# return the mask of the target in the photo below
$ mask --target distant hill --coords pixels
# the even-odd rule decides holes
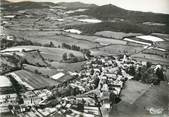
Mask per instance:
[[[59,2],[61,3],[57,3],[57,5],[65,7],[70,10],[73,10],[82,8],[86,9],[84,8],[93,8],[98,6],[94,4],[87,4],[79,2]]]
[[[73,15],[86,15],[102,20],[102,22],[100,23],[91,24],[71,25],[65,27],[66,29],[73,28],[81,30],[83,33],[87,34],[91,34],[91,35],[99,31],[112,31],[130,33],[140,33],[144,34],[157,33],[169,34],[169,15],[167,14],[162,14],[147,12],[132,11],[123,9],[118,7],[111,4],[107,4],[109,5],[106,5],[94,7],[82,12],[77,12],[70,14]],[[146,25],[145,22],[146,22],[157,24],[162,24],[160,25]]]
[[[137,23],[127,22],[103,22],[99,23],[88,24],[74,25],[70,25],[63,27],[66,29],[77,29],[83,32],[83,34],[87,34],[92,35],[96,33],[96,32],[103,31],[113,31],[117,32],[134,33],[138,33],[147,34],[156,33],[169,34],[169,27],[167,26],[149,26]]]
[[[71,3],[65,2],[61,2],[56,4],[51,2],[35,2],[29,1],[17,2],[13,3],[15,2],[10,2],[6,0],[0,0],[2,1],[1,4],[1,8],[2,6],[5,10],[10,11],[14,11],[28,9],[37,9],[46,8],[50,8],[52,6],[60,6],[64,7],[69,10],[73,10],[83,8],[83,9],[86,8],[92,8],[98,6],[94,4],[87,4],[79,2],[69,2]]]
[[[126,10],[118,7],[111,4],[107,4],[109,5],[106,5],[94,7],[90,9],[83,12],[78,12],[77,14],[77,12],[71,15],[87,15],[92,16],[99,19],[109,21],[107,20],[112,20],[116,18],[117,20],[117,18],[127,20],[125,21],[130,21],[134,23],[135,22],[140,23],[147,22],[151,22],[162,23],[169,24],[169,15],[165,14],[160,14],[148,12],[144,12],[132,11]]]
[[[14,11],[28,9],[37,9],[46,8],[50,8],[50,6],[54,6],[56,4],[49,2],[33,2],[29,1],[19,2],[12,3],[14,2],[9,2],[5,0],[3,0],[3,4],[1,4],[1,7],[5,8],[3,9],[9,11]]]
[[[10,4],[10,2],[6,0],[1,0],[0,2],[1,4],[0,5],[5,5]]]

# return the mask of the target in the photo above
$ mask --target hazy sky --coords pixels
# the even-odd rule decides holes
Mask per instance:
[[[72,2],[79,1],[85,3],[93,3],[99,5],[110,4],[110,3],[120,7],[123,8],[130,10],[144,11],[161,13],[165,13],[169,14],[169,0],[30,0],[33,1],[40,2],[42,1],[55,2],[55,3],[60,2]],[[8,0],[13,2],[24,1],[29,1],[27,0]]]

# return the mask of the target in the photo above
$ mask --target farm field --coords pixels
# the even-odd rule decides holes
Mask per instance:
[[[66,49],[60,48],[43,47],[39,46],[15,46],[17,47],[12,47],[8,49],[6,49],[6,51],[11,50],[11,51],[14,50],[18,50],[16,49],[20,50],[23,49],[28,50],[26,49],[31,50],[39,50],[41,55],[46,59],[48,60],[61,61],[62,59],[62,57],[63,53],[67,53],[68,54],[72,53],[77,57],[82,57],[83,59],[83,54],[80,52]]]
[[[24,64],[24,68],[25,70],[33,72],[38,71],[41,75],[50,77],[51,76],[52,76],[60,72],[62,72],[66,74],[71,71],[72,72],[79,71],[81,68],[81,64],[83,64],[83,62],[73,63],[61,63],[53,62],[50,64],[54,66],[50,67],[39,67],[26,64]]]
[[[119,55],[120,53],[122,54],[126,51],[128,54],[137,59],[140,61],[140,60],[145,61],[143,60],[147,61],[151,61],[155,64],[165,64],[169,65],[169,60],[166,58],[161,57],[161,56],[150,54],[145,54],[141,51],[150,51],[148,50],[144,50],[144,47],[140,46],[134,46],[136,45],[131,46],[127,45],[110,45],[108,46],[107,46],[99,48],[92,49],[91,51],[93,55]],[[157,50],[153,50],[152,52],[162,54],[162,56],[164,52],[160,52]]]
[[[34,42],[38,42],[42,44],[47,44],[45,43],[53,42],[55,46],[61,45],[63,43],[67,43],[77,45],[83,48],[89,49],[90,48],[99,47],[106,44],[126,44],[126,41],[116,39],[115,37],[110,38],[106,38],[98,36],[81,35],[69,33],[61,31],[56,31],[58,30],[52,31],[41,31],[37,30],[33,31],[28,30],[22,31],[20,34],[20,31],[16,31],[16,32],[11,30],[10,32],[9,30],[9,34],[16,35],[16,37],[23,37],[28,40],[30,40]]]
[[[1,116],[4,117],[15,117],[17,116],[10,114],[12,113],[1,113]]]
[[[163,41],[165,42],[161,42],[157,43],[157,47],[163,48],[164,49],[169,50],[169,41]]]
[[[166,62],[159,60],[155,60],[141,57],[133,57],[135,60],[140,61],[150,62],[150,61],[154,64],[159,64],[160,62],[160,65],[165,65],[163,66],[167,65],[168,67],[169,63],[167,62]]]
[[[156,55],[152,55],[148,54],[139,53],[131,56],[134,57],[140,57],[154,60],[160,61],[169,62],[168,59],[166,59]]]
[[[67,66],[68,68],[67,67],[67,72],[65,68],[59,68],[61,69],[58,68],[60,67],[54,68],[44,67],[40,67],[28,65],[25,64],[24,66],[24,70],[25,69],[32,72],[39,71],[37,72],[43,76],[47,77],[53,80],[55,80],[55,82],[59,83],[63,83],[63,82],[67,81],[73,77],[71,76],[70,76],[68,72],[74,72],[72,68],[72,66],[76,65],[74,64],[70,67],[71,66],[67,64],[67,65],[65,64],[65,67]],[[61,73],[65,74],[60,78],[56,79],[56,80],[51,78],[53,77],[52,76],[60,73]],[[62,66],[64,65],[63,63]],[[79,67],[78,69],[80,69]]]
[[[58,84],[58,82],[49,78],[46,78],[40,75],[36,74],[35,73],[24,70],[21,70],[13,72],[14,73],[23,81],[27,83],[31,86],[36,89],[42,88],[50,86],[53,86]]]
[[[144,49],[142,48],[144,47],[135,46],[121,45],[115,44],[113,44],[111,45],[99,48],[93,49],[92,50],[93,53],[101,53],[99,52],[103,53],[112,54],[116,55],[121,53],[121,54],[125,52],[123,51],[127,51],[129,55],[130,54],[133,54],[138,52]]]
[[[14,53],[15,51],[15,55],[20,57],[20,60],[21,58],[23,63],[23,60],[30,64],[34,65],[47,66],[47,64],[44,60],[44,59],[38,51],[30,49],[31,48],[27,48],[17,47],[18,46],[11,48],[4,49],[6,50],[0,51],[3,52],[5,55],[5,52],[8,52],[9,55],[7,56],[9,57],[10,54],[12,56]],[[27,51],[22,51],[23,49]],[[15,62],[12,63],[16,64]]]
[[[101,44],[99,45],[101,46],[107,44],[124,44],[125,46],[126,42],[126,41],[121,40],[114,38],[116,37],[112,37],[108,38],[110,37],[105,37],[105,38],[101,36],[91,35],[85,35],[75,34],[63,32],[61,32],[57,34],[60,34],[61,33],[65,35],[66,36],[68,36],[76,39],[83,40],[87,40],[91,42],[92,43],[93,42]]]
[[[110,112],[110,115],[114,115],[116,117],[140,117],[140,114],[143,117],[157,117],[168,116],[168,112],[167,111],[168,105],[165,103],[169,101],[168,98],[168,91],[167,93],[168,88],[169,88],[167,83],[165,82],[161,82],[160,85],[156,86],[152,86],[145,92],[132,104],[122,101],[117,105],[114,105],[114,109]],[[151,107],[157,107],[155,108],[161,107],[165,109],[166,109],[163,114],[150,114],[147,109]],[[131,89],[136,87],[132,86],[129,86]],[[122,90],[125,91],[126,91],[126,89]],[[134,92],[137,93],[139,92]]]
[[[58,71],[58,70],[53,68],[45,67],[31,66],[33,65],[24,64],[23,66],[25,70],[27,70],[33,72],[37,71],[44,76],[51,76],[59,72]]]
[[[99,31],[101,32],[96,32],[95,35],[100,36],[106,37],[110,38],[121,39],[127,36],[134,36],[143,35],[140,33],[127,33],[121,32],[107,31]]]
[[[44,60],[40,53],[36,52],[38,51],[33,52],[35,51],[31,52],[23,52],[24,55],[23,58],[26,59],[27,62],[34,65],[38,65],[36,64],[43,66],[47,66],[47,64]]]
[[[113,39],[109,39],[101,38],[100,37],[96,39],[97,40],[94,40],[102,45],[116,44],[120,44],[118,45],[122,44],[120,45],[126,45],[128,43],[126,41]]]
[[[5,76],[1,76],[0,74],[0,94],[6,94],[15,93],[15,90],[13,89],[11,81]]]
[[[3,94],[11,94],[9,93],[13,94],[11,93],[16,93],[13,87],[0,87],[0,92],[1,96]]]
[[[59,48],[55,48],[41,47],[34,46],[34,49],[39,49],[41,54],[44,58],[48,60],[61,61],[62,59],[62,55],[65,53],[70,54],[71,53],[75,55],[77,57],[83,58],[83,54],[81,52],[65,49]]]
[[[85,62],[84,60],[83,62],[69,63],[53,62],[50,62],[50,65],[53,67],[60,69],[64,69],[66,71],[71,71],[72,72],[79,71],[83,68],[81,67]]]
[[[38,30],[34,31],[30,31],[24,30],[26,31],[9,31],[11,35],[14,35],[19,38],[23,38],[23,37],[28,40],[30,40],[34,42],[38,42],[42,44],[48,44],[52,41],[55,46],[62,45],[62,43],[66,43],[72,45],[77,45],[81,47],[82,48],[89,49],[87,48],[92,48],[97,46],[101,46],[98,43],[86,40],[77,39],[75,38],[62,35],[58,35],[57,32],[58,31],[40,31]]]
[[[166,58],[165,61],[162,57],[161,60],[157,60],[153,58],[148,57],[150,58],[146,57],[148,58],[144,57],[146,58],[143,57],[140,57],[134,56],[136,57],[132,57],[138,61],[141,61],[150,62],[150,61],[154,64],[160,64],[165,66],[166,64],[168,67],[169,64],[169,62]]]

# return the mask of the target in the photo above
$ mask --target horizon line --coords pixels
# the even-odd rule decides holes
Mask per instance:
[[[25,2],[35,2],[40,3],[44,2],[57,4],[58,3],[73,3],[77,2],[85,4],[93,4],[99,6],[109,5],[113,5],[119,8],[130,11],[136,11],[146,13],[151,13],[160,14],[169,15],[169,12],[158,12],[149,10],[143,11],[145,10],[132,9],[128,9],[115,4],[111,4],[113,3],[111,2],[104,4],[89,3],[88,3],[81,1],[49,1],[51,0],[47,1],[43,0],[43,1],[29,0],[20,0],[22,1],[18,0],[20,1],[16,0],[17,1],[10,0],[6,0],[6,1],[14,3]]]

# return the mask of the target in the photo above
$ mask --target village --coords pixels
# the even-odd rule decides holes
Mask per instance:
[[[76,2],[70,3],[66,3],[62,2],[57,4],[48,2],[22,2],[14,3],[4,0],[6,2],[0,6],[1,10],[0,31],[0,116],[5,117],[95,117],[167,117],[169,110],[169,100],[168,96],[169,86],[169,43],[168,24],[165,24],[165,20],[158,23],[158,19],[148,18],[143,19],[136,18],[138,22],[128,17],[130,19],[120,18],[117,14],[106,17],[107,14],[102,11],[111,11],[115,9],[119,10],[119,8],[109,4],[109,5],[98,6],[94,4],[88,4]],[[120,11],[126,12],[130,15],[132,11],[127,11],[121,8]],[[106,15],[97,17],[97,15],[103,13]],[[154,14],[156,16],[166,17],[159,14]],[[153,14],[149,14],[152,18]]]
[[[31,86],[25,82],[25,83],[18,78],[14,74],[10,74],[6,76],[0,76],[5,80],[10,79],[9,86],[11,85],[10,81],[14,80],[12,83],[16,82],[14,90],[19,90],[16,92],[21,92],[19,88],[25,87],[32,90],[22,93],[17,93],[7,94],[1,95],[1,112],[9,112],[9,111],[15,115],[22,117],[33,117],[31,116],[40,117],[62,115],[66,115],[73,116],[77,115],[90,116],[100,116],[111,108],[122,100],[121,96],[122,90],[125,90],[126,84],[128,82],[138,82],[148,84],[152,84],[148,86],[145,85],[144,87],[151,87],[151,85],[159,85],[160,82],[167,80],[166,75],[167,74],[163,74],[163,69],[165,69],[165,66],[158,65],[154,65],[150,62],[138,61],[132,59],[132,58],[125,55],[117,56],[108,56],[103,56],[93,57],[88,59],[86,63],[82,65],[82,70],[79,72],[70,72],[70,74],[73,78],[67,80],[60,84],[60,83],[52,88],[35,89],[31,89]],[[65,75],[61,72],[51,77],[56,80],[61,79]],[[137,96],[131,98],[139,98]],[[128,102],[131,99],[126,99]],[[19,83],[17,87],[17,82]],[[3,85],[3,81],[1,84]]]

